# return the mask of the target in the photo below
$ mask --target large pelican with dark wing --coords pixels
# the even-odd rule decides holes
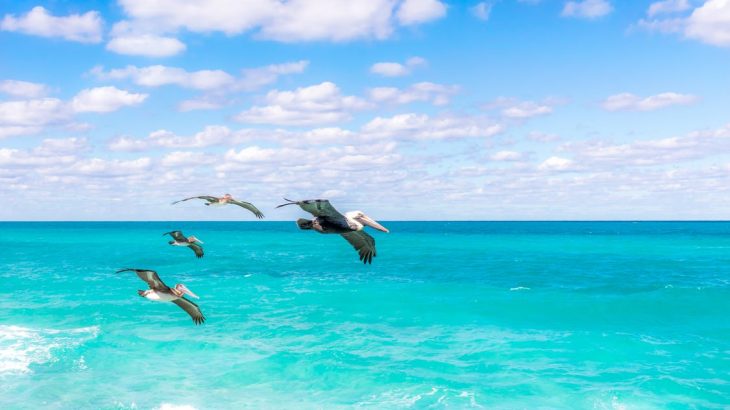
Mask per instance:
[[[173,246],[181,246],[188,247],[193,250],[195,254],[198,258],[202,258],[204,255],[203,248],[199,245],[204,243],[194,236],[185,237],[181,231],[178,230],[174,231],[168,232],[162,235],[170,235],[174,240],[167,242]]]
[[[325,234],[341,234],[358,252],[362,263],[372,263],[372,258],[376,256],[375,239],[363,230],[366,225],[384,232],[390,231],[360,211],[347,212],[343,215],[334,208],[328,200],[314,200],[294,201],[284,198],[288,203],[277,206],[277,208],[289,205],[297,205],[314,216],[314,220],[298,219],[297,224],[302,230],[313,230]]]
[[[126,268],[117,271],[117,273],[128,271],[133,271],[144,281],[148,284],[149,290],[138,290],[139,295],[153,301],[162,302],[173,302],[188,313],[192,318],[195,324],[201,324],[206,320],[198,306],[183,295],[187,294],[195,298],[199,298],[183,284],[177,284],[173,289],[164,284],[155,271],[142,269]]]
[[[246,209],[252,212],[257,218],[261,219],[265,216],[254,205],[248,202],[236,200],[230,194],[226,194],[222,197],[206,196],[204,195],[191,197],[176,201],[172,203],[173,205],[180,202],[187,201],[193,199],[202,199],[206,201],[205,205],[221,206],[229,204],[237,205]]]

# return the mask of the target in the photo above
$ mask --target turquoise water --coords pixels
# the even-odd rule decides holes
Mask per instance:
[[[375,233],[379,252],[371,267],[359,263],[356,254],[342,238],[298,231],[293,222],[154,222],[150,223],[0,223],[0,409],[87,409],[392,408],[578,408],[585,409],[726,408],[730,403],[730,223],[592,222],[385,222],[391,234]],[[169,285],[182,282],[202,298],[197,301],[208,320],[198,327],[175,304],[147,302],[135,293],[146,286],[132,273],[117,274],[113,271],[126,266],[155,269]],[[168,246],[161,234],[177,228],[204,240],[206,256],[198,261],[190,250]]]

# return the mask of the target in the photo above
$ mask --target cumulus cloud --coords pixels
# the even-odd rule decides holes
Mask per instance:
[[[529,101],[523,101],[513,98],[500,97],[482,107],[487,110],[499,109],[500,115],[505,118],[517,120],[523,120],[539,116],[550,114],[553,112],[553,107],[564,102],[557,99],[547,99],[541,102]]]
[[[14,97],[18,97],[28,99],[38,98],[46,96],[48,94],[49,90],[46,85],[37,83],[14,80],[5,80],[0,82],[0,93],[4,93]]]
[[[595,19],[609,14],[613,11],[613,7],[608,0],[583,0],[579,1],[570,1],[566,2],[563,8],[562,12],[562,16],[589,19]]]
[[[41,98],[0,102],[0,138],[16,136],[37,134],[49,126],[63,126],[71,130],[82,131],[88,128],[88,124],[77,124],[73,122],[74,114],[84,112],[97,112],[104,113],[114,111],[124,106],[140,104],[147,98],[147,94],[137,94],[111,87],[99,87],[80,91],[72,100],[67,102],[57,98]],[[40,88],[32,86],[12,84],[8,87],[13,91],[18,91],[26,89],[35,90]]]
[[[181,87],[203,91],[203,95],[180,102],[177,108],[182,111],[219,109],[229,102],[228,94],[239,91],[252,91],[276,82],[280,76],[304,72],[309,63],[305,60],[243,69],[239,78],[222,70],[208,70],[188,71],[182,68],[159,65],[140,67],[132,65],[106,71],[100,66],[95,67],[89,72],[97,78],[105,80],[122,80],[127,79],[138,85],[149,87],[156,87],[168,85],[176,85]]]
[[[730,125],[713,130],[697,131],[678,137],[644,140],[638,140],[633,142],[617,144],[604,141],[591,141],[567,143],[561,148],[565,152],[570,152],[583,162],[612,167],[623,166],[645,166],[665,164],[676,164],[680,161],[699,159],[722,154],[730,149]]]
[[[129,55],[136,55],[150,57],[167,57],[176,55],[186,50],[186,45],[174,37],[162,36],[150,34],[132,34],[128,35],[118,36],[110,40],[106,46],[107,50],[120,54]]]
[[[426,60],[420,57],[411,57],[403,64],[395,62],[381,62],[373,64],[370,69],[370,72],[376,74],[387,77],[395,77],[409,75],[415,68],[426,65]]]
[[[38,147],[34,148],[32,152],[37,155],[44,156],[50,156],[73,155],[86,151],[90,148],[87,138],[73,137],[69,138],[51,139],[44,139]]]
[[[441,1],[435,0],[404,0],[397,11],[397,17],[400,23],[404,25],[410,25],[422,23],[438,19],[446,15],[446,7]]]
[[[342,95],[340,90],[333,82],[324,82],[316,85],[298,88],[292,91],[286,91],[272,90],[265,96],[266,106],[255,106],[237,115],[235,119],[242,122],[283,125],[309,125],[330,123],[349,120],[353,111],[365,109],[371,107],[370,103],[358,97]]]
[[[71,106],[75,112],[94,112],[103,113],[115,111],[125,106],[129,106],[141,104],[148,96],[147,94],[133,93],[110,86],[81,90],[71,101]]]
[[[694,10],[687,20],[685,31],[685,36],[694,39],[713,45],[730,47],[730,1],[724,0],[708,0],[701,6]]]
[[[16,32],[44,37],[59,37],[71,41],[86,43],[99,43],[102,39],[102,19],[97,11],[90,11],[83,14],[73,14],[62,17],[57,17],[50,14],[44,7],[36,6],[26,14],[21,16],[6,14],[0,24],[0,30]]]
[[[367,135],[378,138],[392,138],[423,140],[480,137],[491,137],[500,133],[505,129],[502,125],[483,118],[447,116],[433,117],[423,114],[408,113],[396,115],[391,117],[377,117],[365,124],[362,128],[362,132]]]
[[[569,159],[556,156],[552,156],[541,163],[538,167],[539,170],[548,171],[568,171],[574,168],[574,161]]]
[[[174,149],[204,148],[214,146],[229,146],[256,141],[276,142],[285,146],[294,146],[318,144],[346,143],[365,140],[367,136],[356,132],[335,127],[316,128],[303,131],[293,131],[281,129],[260,129],[246,128],[235,130],[219,125],[211,125],[206,127],[201,131],[190,136],[181,136],[167,130],[158,130],[151,133],[145,138],[137,139],[127,136],[118,137],[109,142],[108,147],[111,151],[126,152],[136,152],[159,148]]]
[[[177,85],[182,87],[200,90],[209,90],[229,86],[234,84],[235,78],[231,75],[221,70],[202,70],[189,72],[181,68],[159,65],[155,65],[144,67],[139,67],[130,65],[124,68],[115,69],[105,72],[102,67],[96,67],[90,72],[98,78],[118,80],[123,79],[131,79],[133,83],[143,86],[152,87],[157,87],[165,85]]]
[[[154,2],[143,0],[120,0],[120,5],[130,20],[117,23],[119,35],[131,35],[174,33],[182,29],[199,33],[222,32],[230,36],[252,31],[255,37],[285,42],[318,41],[332,41],[339,42],[365,38],[386,39],[395,31],[395,23],[405,26],[423,23],[443,17],[447,9],[439,0],[377,0],[358,2],[343,2],[336,0],[313,1],[299,0],[290,1],[270,0],[213,0],[190,2],[179,0],[162,0]]]
[[[524,156],[522,153],[515,151],[503,150],[495,153],[490,156],[490,159],[494,161],[518,161],[523,160]]]
[[[70,119],[72,112],[67,105],[62,100],[54,98],[44,98],[29,100],[0,102],[0,126],[28,126],[33,127],[60,123]]]
[[[377,87],[369,90],[369,97],[372,101],[380,103],[397,104],[407,104],[413,102],[429,102],[435,105],[445,105],[449,103],[450,97],[457,93],[460,87],[453,86],[437,84],[429,82],[421,82],[412,85],[405,89],[401,89],[393,87]]]
[[[689,15],[680,15],[691,8],[691,2],[679,0],[667,0],[653,3],[647,11],[647,18],[639,20],[635,26],[643,30],[665,33],[677,33],[686,38],[697,40],[707,44],[724,47],[730,47],[730,3],[726,0],[708,0],[701,5],[693,9]],[[662,16],[666,14],[672,14],[671,18]]]
[[[150,133],[148,137],[144,139],[136,139],[128,137],[119,137],[111,141],[108,148],[113,151],[125,151],[130,152],[147,150],[153,148],[202,148],[226,143],[231,144],[239,143],[250,139],[250,132],[245,131],[241,132],[233,132],[228,127],[222,126],[207,126],[201,131],[189,137],[179,136],[167,130],[158,130]]]
[[[602,102],[603,108],[609,111],[652,111],[674,105],[687,105],[696,102],[698,98],[693,95],[670,92],[667,92],[643,98],[630,93],[623,93],[610,96]]]

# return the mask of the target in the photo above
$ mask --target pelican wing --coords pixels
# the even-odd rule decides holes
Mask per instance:
[[[189,314],[193,320],[195,324],[200,324],[204,323],[205,319],[198,305],[186,298],[182,297],[174,300],[172,302],[179,306]]]
[[[167,234],[171,235],[174,240],[178,242],[186,242],[187,238],[185,237],[181,231],[178,230],[165,233],[166,236]]]
[[[343,233],[342,236],[359,252],[360,260],[364,263],[372,263],[372,258],[376,256],[375,239],[364,231],[352,231],[354,232]]]
[[[168,291],[169,287],[160,279],[156,271],[142,269],[126,268],[116,272],[133,271],[137,274],[139,278],[146,282],[150,288],[155,290],[162,291]]]
[[[203,195],[201,196],[195,196],[176,201],[172,203],[173,205],[180,202],[187,201],[193,199],[203,199],[209,202],[215,202],[219,199],[213,196],[207,196]]]
[[[305,211],[316,217],[321,217],[329,219],[331,221],[336,221],[338,220],[347,222],[345,216],[335,209],[328,200],[319,199],[313,200],[294,201],[283,198],[289,202],[276,207],[278,208],[289,205],[298,205]]]
[[[189,246],[189,248],[193,250],[195,254],[198,258],[202,258],[204,255],[203,249],[200,245],[193,243],[192,242]]]
[[[228,202],[242,207],[252,212],[258,219],[262,219],[264,217],[263,213],[259,210],[252,204],[248,202],[235,200],[232,200]]]

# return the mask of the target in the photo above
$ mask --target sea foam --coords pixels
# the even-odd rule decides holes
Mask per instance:
[[[0,325],[0,376],[10,374],[21,374],[31,372],[30,365],[48,363],[57,360],[53,355],[53,351],[59,349],[68,349],[73,348],[97,336],[99,332],[98,326],[85,327],[65,330],[49,329],[34,329],[20,326],[8,325]]]

